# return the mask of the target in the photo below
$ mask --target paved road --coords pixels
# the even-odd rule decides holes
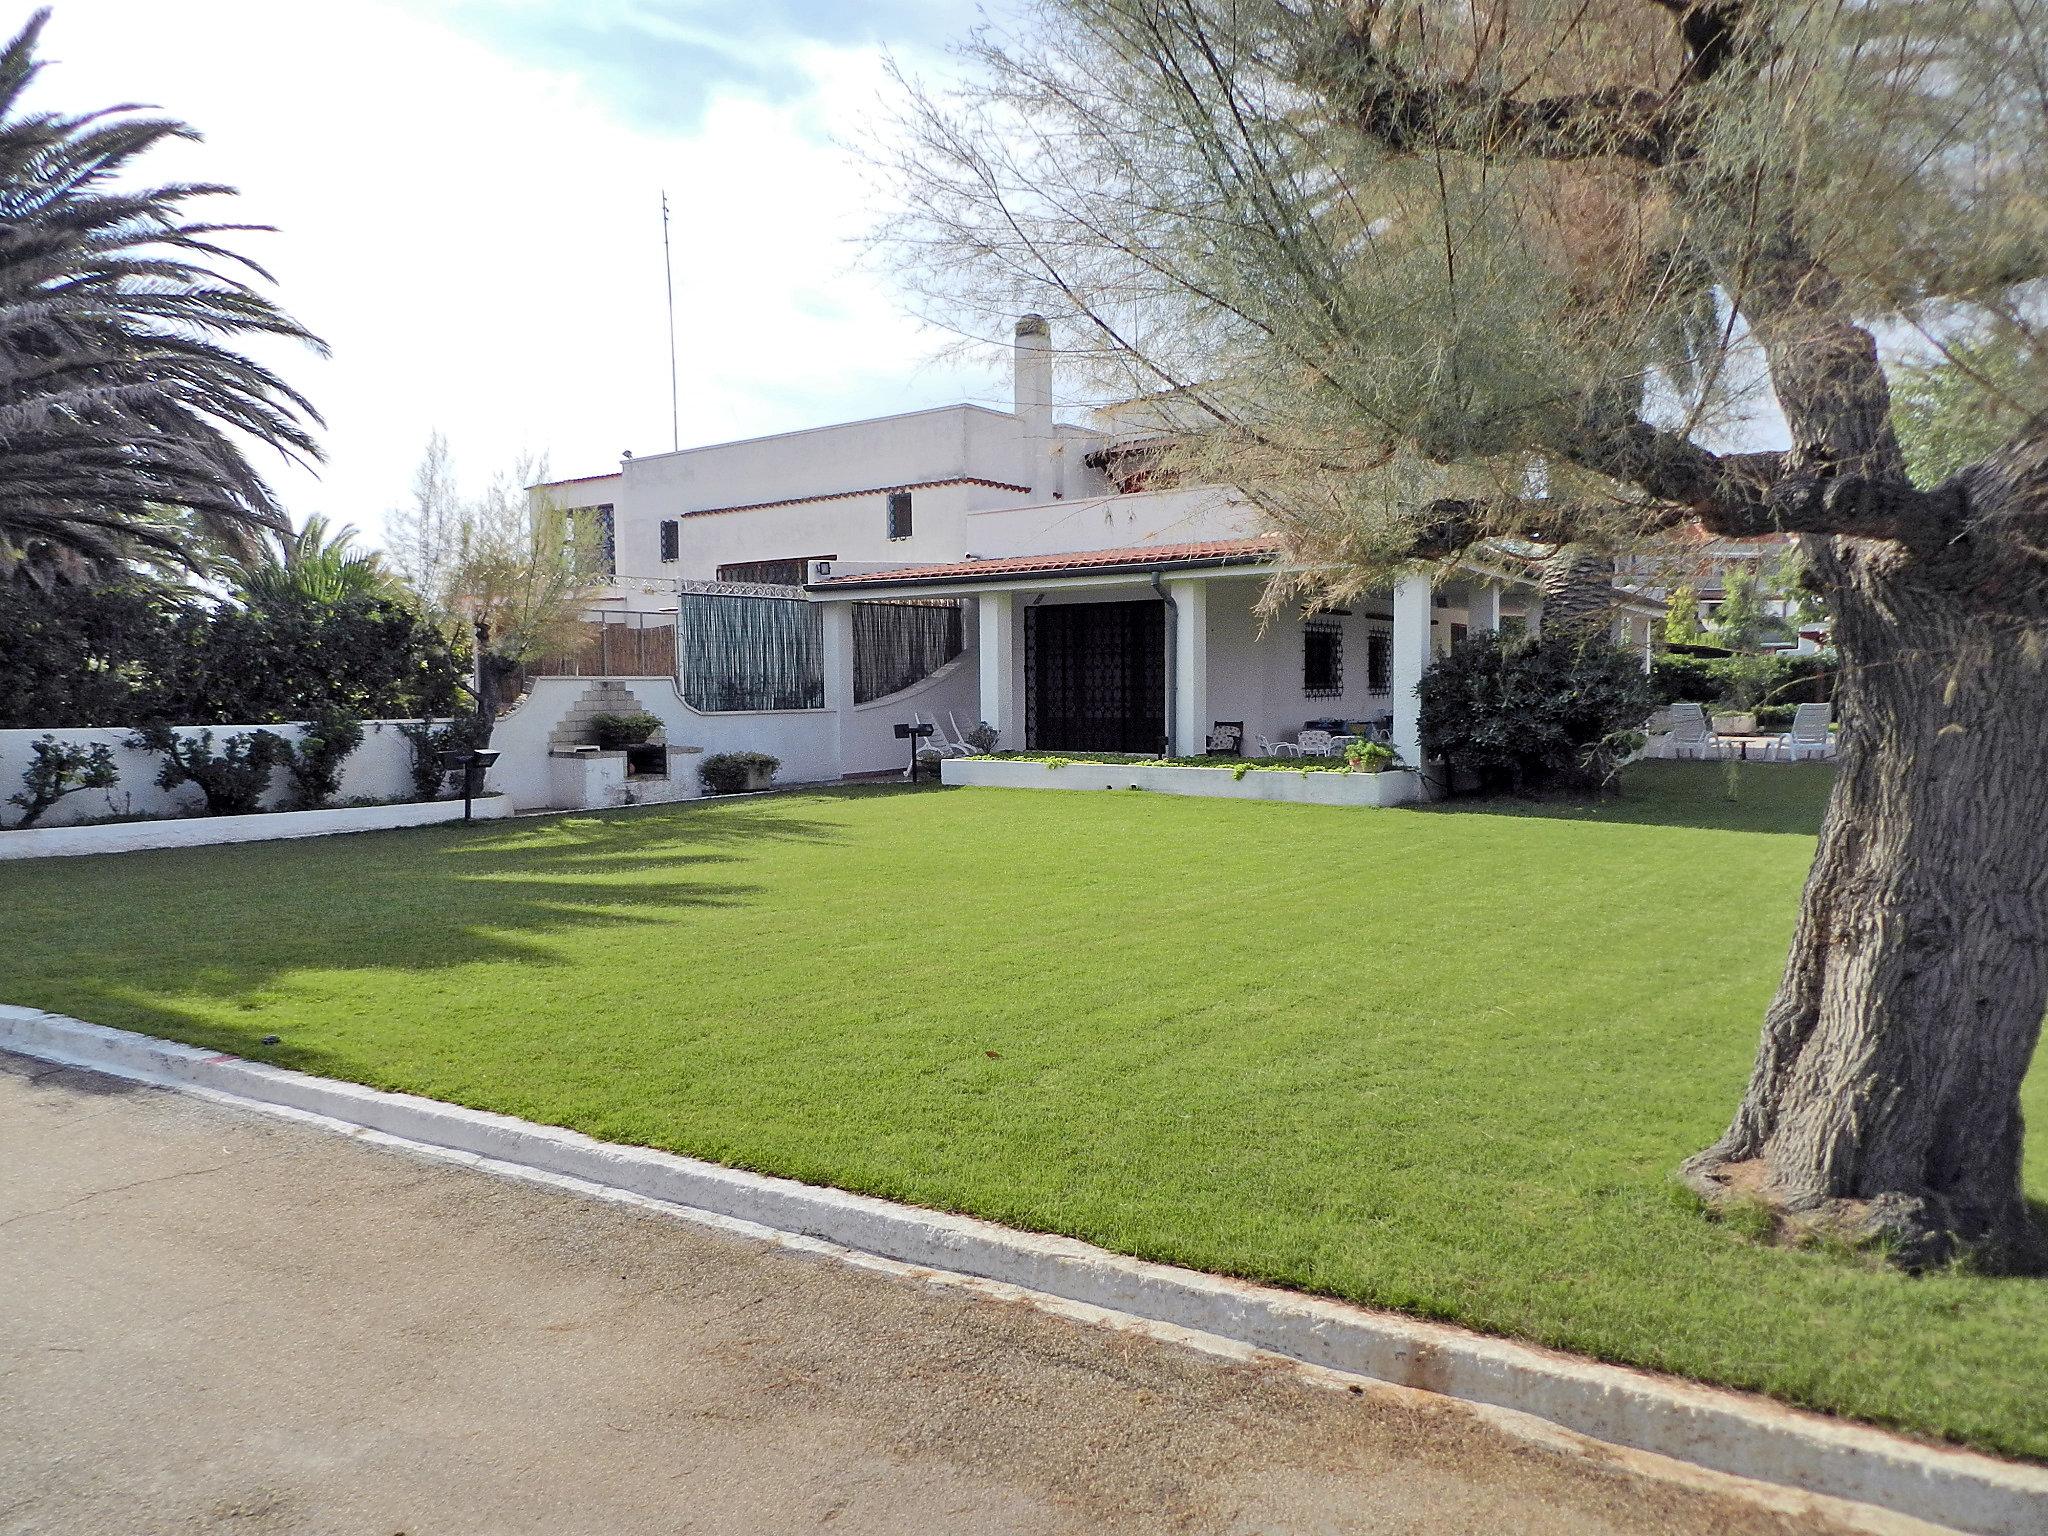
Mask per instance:
[[[1502,1433],[1455,1406],[1333,1391],[1281,1366],[1228,1364],[1163,1343],[769,1247],[665,1217],[501,1180],[175,1094],[0,1056],[0,1533],[398,1533],[963,1532],[1478,1532],[1732,1536],[1834,1527],[1627,1475]]]

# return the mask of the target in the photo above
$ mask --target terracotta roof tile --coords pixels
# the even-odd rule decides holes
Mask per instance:
[[[1025,556],[962,560],[854,573],[811,583],[815,587],[878,585],[1050,574],[1075,574],[1129,567],[1144,568],[1165,565],[1217,565],[1269,559],[1280,551],[1277,541],[1268,537],[1148,545]]]

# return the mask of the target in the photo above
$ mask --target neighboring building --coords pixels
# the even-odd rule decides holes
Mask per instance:
[[[1695,528],[1672,534],[1660,550],[1629,562],[1626,570],[1644,596],[1666,604],[1673,591],[1690,585],[1697,599],[1697,618],[1708,631],[1727,594],[1727,576],[1740,569],[1764,573],[1790,556],[1796,547],[1790,535],[1769,534],[1747,539],[1718,538]],[[1799,602],[1786,597],[1767,600],[1764,610],[1785,622],[1790,638],[1775,649],[1807,654],[1823,648],[1830,639],[1827,625],[1801,619]]]

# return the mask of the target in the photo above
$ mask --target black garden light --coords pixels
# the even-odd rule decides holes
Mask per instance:
[[[450,749],[442,751],[440,756],[444,772],[463,774],[464,822],[472,821],[473,799],[479,788],[484,774],[495,762],[500,754],[495,750]]]
[[[907,739],[910,743],[910,758],[907,776],[910,782],[916,783],[919,745],[923,739],[931,737],[936,730],[932,723],[900,723],[893,726],[897,739]]]

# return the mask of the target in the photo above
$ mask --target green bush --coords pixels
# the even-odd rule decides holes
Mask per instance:
[[[1469,774],[1483,791],[1522,791],[1556,787],[1587,788],[1607,782],[1632,746],[1641,745],[1640,727],[1655,703],[1655,692],[1637,654],[1602,640],[1575,641],[1561,636],[1504,635],[1481,632],[1462,641],[1425,671],[1419,690],[1424,755],[1443,758],[1454,779]]]
[[[8,799],[24,811],[16,829],[30,827],[63,796],[79,790],[112,788],[119,778],[110,747],[99,743],[90,747],[60,742],[47,733],[31,745],[32,760],[21,776],[25,788]]]
[[[1759,705],[1753,712],[1758,731],[1764,733],[1780,733],[1789,730],[1794,720],[1796,705]]]
[[[298,741],[287,742],[284,766],[294,785],[294,805],[300,809],[317,809],[338,793],[343,761],[360,746],[364,737],[363,722],[347,714],[331,714],[304,721]]]
[[[439,796],[450,774],[442,764],[442,754],[448,751],[473,750],[482,746],[490,739],[490,723],[481,721],[473,714],[459,714],[444,725],[430,720],[409,721],[398,724],[398,730],[407,741],[411,754],[410,766],[416,801],[432,800]]]
[[[158,751],[166,758],[156,780],[158,786],[169,791],[189,782],[198,786],[204,796],[208,815],[242,815],[257,812],[273,768],[288,757],[290,743],[267,729],[227,737],[216,754],[212,730],[203,730],[192,736],[181,736],[168,725],[147,725],[126,743],[132,748]]]
[[[631,746],[646,743],[663,725],[658,716],[643,711],[625,714],[601,713],[591,716],[588,728],[593,742],[605,751],[619,751]]]
[[[764,771],[771,776],[780,766],[778,759],[768,754],[749,751],[708,755],[699,765],[698,776],[704,792],[713,795],[743,792],[749,789],[755,772]]]

